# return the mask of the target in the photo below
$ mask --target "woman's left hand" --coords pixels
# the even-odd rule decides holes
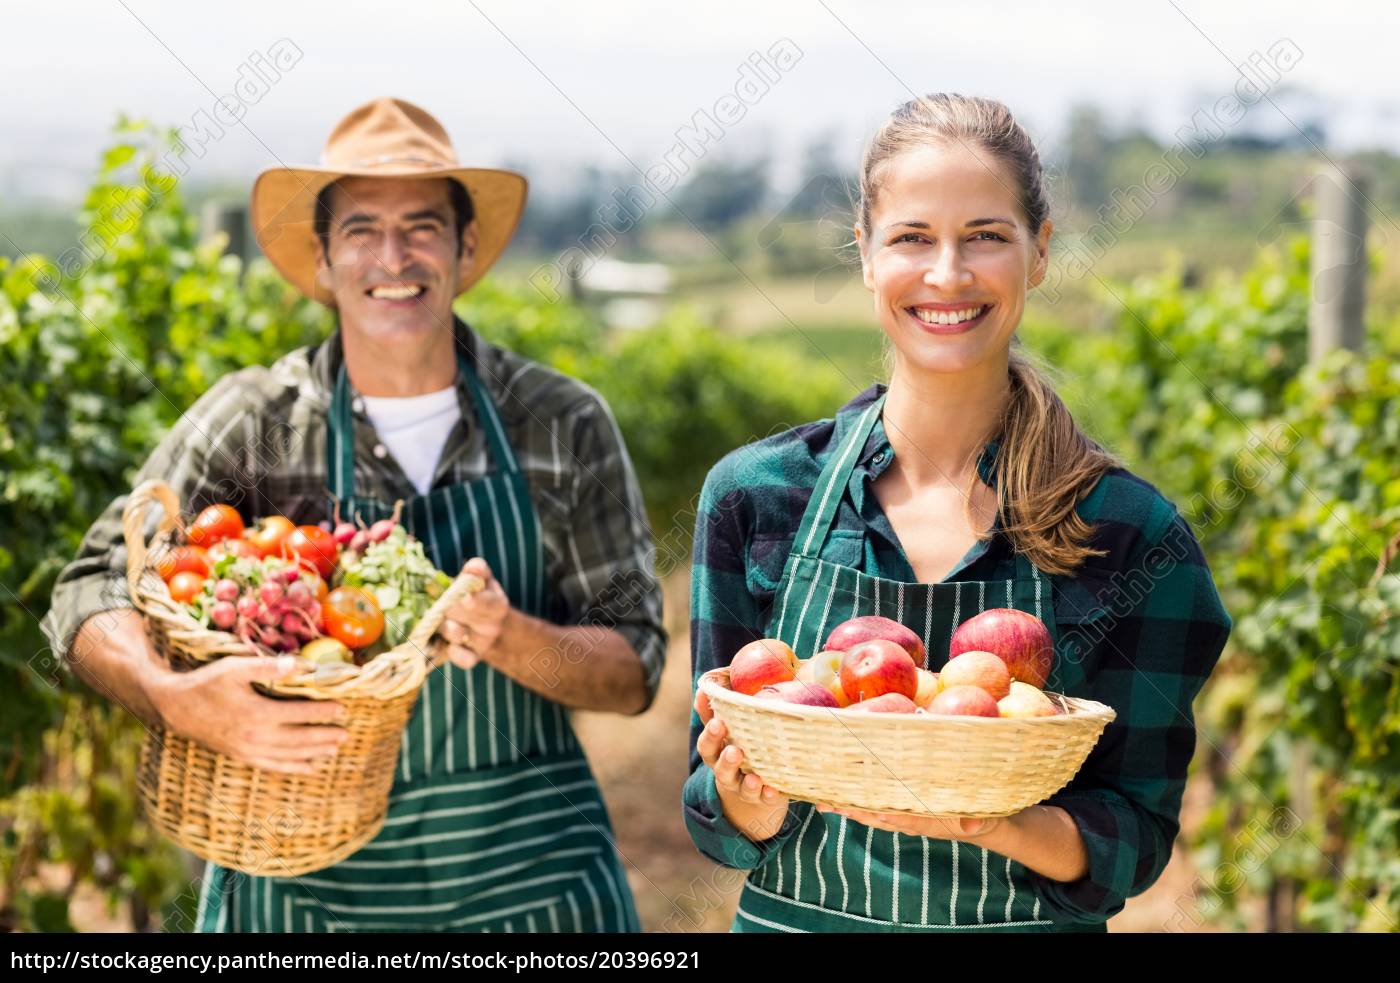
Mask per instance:
[[[880,813],[826,805],[818,805],[818,812],[840,814],[868,826],[901,833],[932,838],[973,842],[983,841],[1006,821],[1004,817],[979,819],[951,816],[916,816],[894,813]]]

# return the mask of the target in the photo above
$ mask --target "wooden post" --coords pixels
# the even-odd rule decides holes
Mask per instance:
[[[1314,179],[1315,203],[1311,257],[1311,301],[1309,315],[1309,360],[1316,362],[1338,347],[1360,352],[1365,342],[1364,318],[1366,283],[1366,194],[1369,182],[1361,167],[1350,164],[1324,166]]]
[[[211,200],[204,203],[201,213],[200,234],[200,242],[208,242],[221,232],[227,235],[225,254],[235,255],[246,260],[247,256],[247,237],[246,233],[247,209],[241,204],[215,200]]]

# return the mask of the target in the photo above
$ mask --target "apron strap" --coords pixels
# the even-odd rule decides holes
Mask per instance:
[[[353,496],[355,445],[348,374],[342,362],[337,378],[328,419],[328,485],[335,502],[346,502]],[[497,467],[507,473],[518,473],[520,469],[517,459],[506,438],[502,422],[494,404],[467,357],[460,350],[457,354],[460,374],[465,378],[472,393],[478,421],[485,434],[489,452]]]
[[[793,552],[801,556],[816,557],[824,544],[836,514],[844,490],[849,480],[860,453],[881,413],[885,398],[883,393],[861,416],[829,459],[812,493],[793,544]]]

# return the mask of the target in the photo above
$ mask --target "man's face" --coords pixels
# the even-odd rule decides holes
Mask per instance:
[[[452,327],[451,304],[458,292],[462,257],[472,258],[477,244],[475,222],[461,233],[461,253],[446,179],[418,179],[351,177],[336,182],[329,191],[330,221],[326,246],[318,261],[318,280],[333,293],[343,327],[381,343],[397,338],[418,337]]]

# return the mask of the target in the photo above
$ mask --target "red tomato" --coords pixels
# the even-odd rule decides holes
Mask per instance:
[[[189,544],[206,548],[226,539],[235,539],[241,537],[244,531],[244,523],[239,513],[232,506],[220,504],[207,507],[195,519],[188,532]]]
[[[374,596],[362,587],[342,586],[331,592],[323,608],[327,634],[353,649],[363,648],[376,642],[383,632],[384,616]]]
[[[188,571],[199,575],[201,579],[208,577],[212,571],[211,560],[204,549],[196,546],[177,545],[164,552],[157,560],[157,571],[163,580],[168,583],[177,573]]]
[[[298,526],[285,540],[285,545],[290,554],[311,562],[321,577],[329,578],[336,568],[338,557],[338,547],[331,532],[312,525]]]
[[[282,545],[295,528],[292,522],[284,516],[271,516],[260,520],[246,538],[258,552],[260,557],[281,556]]]
[[[198,596],[204,588],[206,577],[190,571],[182,571],[174,574],[168,585],[172,599],[181,603],[187,602]]]

